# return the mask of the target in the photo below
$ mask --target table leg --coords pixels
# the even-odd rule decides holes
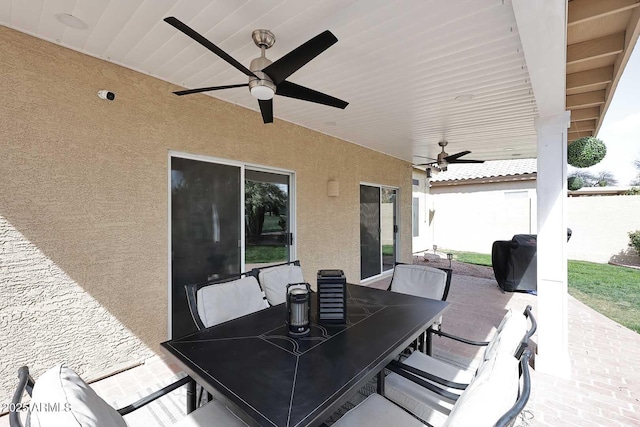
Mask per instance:
[[[383,397],[385,393],[384,388],[385,382],[384,367],[377,375],[377,393],[381,395]]]
[[[196,409],[196,382],[192,379],[187,385],[187,393],[186,391],[187,399],[187,406],[186,410],[188,414],[192,412]]]

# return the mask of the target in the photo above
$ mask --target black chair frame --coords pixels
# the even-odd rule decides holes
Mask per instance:
[[[455,401],[459,395],[441,389],[433,384],[436,383],[449,388],[464,390],[468,384],[458,383],[447,380],[430,373],[426,372],[398,361],[392,361],[386,368],[408,379],[421,385],[444,398]],[[529,347],[529,341],[531,337],[537,329],[537,323],[531,311],[532,307],[529,304],[524,311],[524,315],[529,319],[531,326],[525,334],[514,354],[515,358],[520,359],[525,350]],[[438,331],[430,332],[468,345],[481,346],[487,346],[490,342],[480,341],[475,341]],[[425,382],[425,379],[431,381],[433,383]],[[423,383],[429,384],[429,386],[424,385]]]
[[[430,326],[425,332],[420,335],[412,345],[415,346],[415,350],[420,350],[430,355],[432,346],[432,337],[429,333],[429,331],[434,329]],[[446,301],[450,289],[452,277],[453,270],[451,268],[443,267],[430,267],[432,268],[436,268],[445,272],[446,274],[446,279],[445,288],[443,294],[442,301]],[[393,275],[395,275],[395,268],[392,277],[392,279],[387,289],[388,291],[392,291],[393,279]],[[395,265],[412,265],[406,263],[396,262]]]
[[[530,348],[525,347],[519,358],[519,373],[521,381],[517,399],[513,406],[497,421],[494,427],[504,427],[511,426],[517,417],[522,411],[526,405],[530,396],[531,388],[531,382],[529,368],[529,363],[532,353]],[[387,368],[392,371],[397,373],[407,379],[453,402],[457,401],[460,395],[442,389],[409,372],[407,365],[403,365],[403,368],[398,368],[398,362],[393,361]],[[447,382],[446,386],[454,388],[466,388],[466,385],[451,382]],[[423,377],[425,373],[416,369],[416,371],[421,372],[419,375]],[[399,407],[414,416],[416,416],[404,408]],[[433,377],[438,378],[427,374],[426,378]]]
[[[18,371],[18,386],[12,398],[10,415],[9,419],[10,427],[23,427],[20,415],[21,411],[29,405],[21,403],[25,390],[29,396],[32,396],[33,389],[35,382],[31,376],[27,366],[21,366]],[[193,385],[196,385],[191,378],[187,376],[129,405],[117,410],[120,415],[126,415],[132,412],[185,385],[189,386],[187,390],[188,395],[194,393]],[[196,408],[187,406],[187,413],[191,412]]]

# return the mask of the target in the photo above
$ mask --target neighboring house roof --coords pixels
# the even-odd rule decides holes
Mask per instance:
[[[571,197],[597,196],[608,195],[623,195],[633,187],[627,186],[618,187],[610,186],[604,187],[583,187],[576,191],[568,191],[568,195]]]
[[[481,164],[449,164],[447,172],[440,172],[436,174],[432,174],[431,181],[432,185],[452,185],[468,183],[527,180],[531,180],[536,178],[537,168],[537,159],[525,159],[503,160],[487,161]]]

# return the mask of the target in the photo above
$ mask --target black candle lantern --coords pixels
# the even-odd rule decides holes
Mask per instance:
[[[310,331],[310,285],[307,283],[299,283],[295,284],[288,284],[286,288],[286,299],[288,332],[291,337],[301,337],[309,335]]]

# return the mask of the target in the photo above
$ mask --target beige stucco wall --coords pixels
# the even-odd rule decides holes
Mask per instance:
[[[315,272],[321,268],[342,268],[351,282],[359,279],[359,182],[372,182],[399,188],[400,242],[399,261],[411,260],[411,164],[277,119],[273,125],[262,125],[260,114],[202,95],[180,98],[171,94],[176,86],[48,43],[0,26],[0,79],[2,83],[0,109],[0,287],[2,294],[0,301],[0,401],[6,401],[14,387],[16,369],[24,363],[33,367],[36,375],[56,362],[65,361],[88,378],[153,354],[167,337],[168,151],[173,150],[292,170],[297,174],[297,245],[305,276],[315,285]],[[340,182],[340,197],[330,198],[325,194],[329,178]],[[96,92],[105,88],[117,93],[114,103],[98,99]],[[300,103],[303,108],[328,108]]]
[[[479,184],[431,187],[428,201],[430,220],[430,228],[434,242],[439,248],[484,253],[491,253],[492,243],[497,240],[509,240],[515,234],[536,234],[536,204],[535,181],[514,181]]]
[[[572,229],[573,233],[567,248],[568,259],[582,260],[603,263],[611,261],[635,265],[640,265],[640,259],[633,248],[628,247],[629,239],[628,233],[640,229],[640,196],[599,196],[595,197],[569,197],[568,202],[568,226]]]

